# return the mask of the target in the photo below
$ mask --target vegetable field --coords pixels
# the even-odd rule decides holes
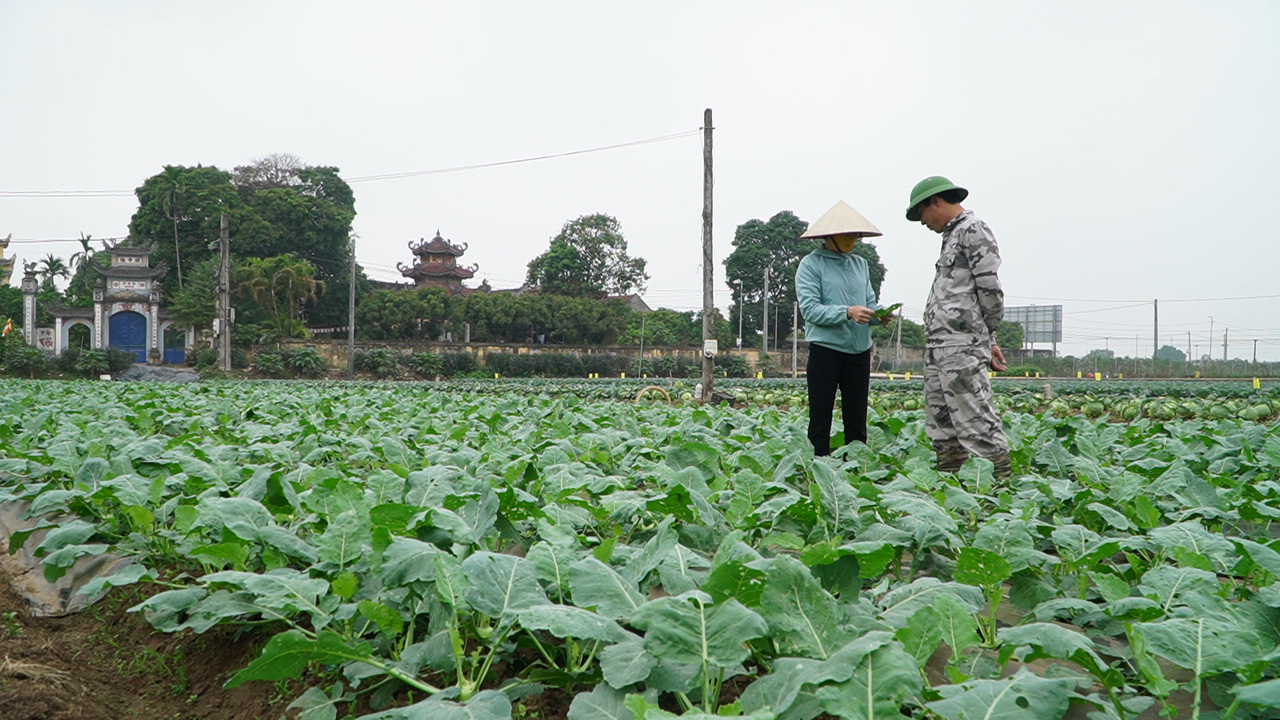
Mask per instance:
[[[1238,384],[1195,388],[1069,383],[1049,398],[1038,383],[999,395],[1014,457],[1014,480],[997,484],[986,461],[972,460],[955,476],[935,473],[915,386],[876,384],[869,442],[816,461],[807,446],[796,384],[742,382],[739,406],[627,401],[643,384],[529,382],[388,385],[249,383],[162,387],[138,384],[7,382],[0,389],[0,501],[27,501],[48,530],[37,543],[47,577],[58,577],[80,557],[114,551],[138,562],[87,590],[137,584],[161,588],[134,609],[165,633],[202,633],[229,625],[270,638],[261,654],[230,679],[230,685],[302,678],[309,687],[294,703],[304,720],[531,717],[534,697],[559,693],[572,720],[638,720],[676,717],[839,718],[1275,718],[1280,712],[1280,434],[1276,396]]]

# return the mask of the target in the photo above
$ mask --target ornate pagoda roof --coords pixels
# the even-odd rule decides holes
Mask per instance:
[[[447,264],[442,262],[432,263],[424,263],[420,262],[408,267],[402,263],[397,263],[397,267],[403,276],[416,279],[455,277],[464,279],[473,277],[478,265],[474,264],[468,267]]]
[[[145,279],[162,277],[167,271],[170,266],[166,260],[158,265],[153,267],[147,266],[105,265],[94,260],[90,262],[93,268],[99,275],[114,278],[130,278]],[[150,255],[150,249],[146,254]]]
[[[42,307],[42,309],[47,310],[52,316],[62,318],[85,319],[93,319],[94,315],[94,306],[68,306],[49,304]]]
[[[456,257],[464,254],[468,246],[466,243],[456,245],[444,239],[437,230],[437,235],[429,241],[421,239],[417,242],[410,241],[408,245],[413,254],[422,257],[429,254],[443,254],[452,255]]]
[[[119,241],[115,243],[104,243],[104,251],[112,255],[149,256],[156,251],[157,247],[155,243],[151,243],[147,245],[131,245],[127,244],[123,241]]]

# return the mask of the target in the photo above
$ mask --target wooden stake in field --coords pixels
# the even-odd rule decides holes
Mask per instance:
[[[704,345],[702,376],[702,396],[696,400],[703,402],[712,398],[714,371],[714,357],[707,350],[707,343],[714,338],[713,325],[714,302],[713,294],[712,211],[713,170],[712,165],[712,111],[709,107],[704,113],[704,125],[703,129],[704,147],[703,151],[704,165],[704,201],[702,218],[703,260],[703,295],[702,334]]]

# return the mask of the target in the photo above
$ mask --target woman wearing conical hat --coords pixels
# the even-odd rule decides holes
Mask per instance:
[[[867,442],[867,405],[871,359],[871,325],[891,321],[891,314],[878,319],[875,312],[881,309],[871,283],[868,262],[851,251],[863,238],[883,235],[878,229],[854,209],[841,200],[800,237],[819,239],[823,244],[801,260],[796,273],[796,293],[809,345],[809,355],[806,367],[809,403],[808,437],[817,456],[830,455],[830,436],[836,391],[840,391],[845,441]]]

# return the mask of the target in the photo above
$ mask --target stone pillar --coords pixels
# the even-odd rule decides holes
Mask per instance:
[[[148,363],[154,365],[162,364],[163,356],[160,344],[159,307],[160,294],[158,290],[151,290],[148,309]]]
[[[39,285],[36,276],[34,263],[24,264],[25,272],[21,284],[21,290],[23,294],[23,337],[28,345],[35,346],[37,337],[36,329],[37,319],[37,296]]]
[[[64,346],[62,339],[63,335],[64,321],[62,317],[56,317],[54,331],[54,344],[53,353],[55,357],[61,356]]]
[[[94,311],[93,331],[91,334],[91,345],[92,349],[104,349],[106,345],[106,315],[104,305],[104,291],[100,288],[93,291]]]

